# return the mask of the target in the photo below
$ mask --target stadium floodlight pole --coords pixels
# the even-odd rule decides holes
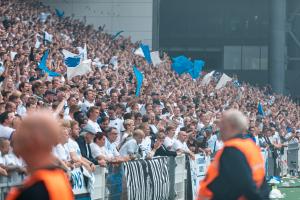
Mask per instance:
[[[286,0],[270,0],[270,29],[269,52],[269,81],[273,89],[273,91],[279,94],[284,94],[285,86],[285,75],[287,63],[287,57],[286,34]]]

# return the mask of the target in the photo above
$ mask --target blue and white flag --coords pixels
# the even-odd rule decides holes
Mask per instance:
[[[87,46],[85,42],[84,48],[80,47],[77,47],[78,51],[79,51],[79,54],[83,60],[87,60]]]
[[[265,115],[262,104],[259,102],[258,106],[257,110],[258,108],[258,113],[259,115],[264,116]]]
[[[52,43],[53,39],[53,35],[48,33],[48,32],[45,31],[44,34],[44,43],[48,42],[51,43]]]
[[[240,84],[238,80],[235,80],[234,79],[233,84],[236,88],[239,88],[240,86]]]
[[[49,76],[53,77],[60,76],[60,74],[56,72],[49,70],[49,68],[47,66],[47,61],[49,53],[49,49],[47,49],[44,53],[39,63],[39,66],[38,64],[39,69],[44,70]]]
[[[134,66],[133,69],[136,79],[137,83],[136,90],[136,96],[139,96],[140,95],[140,91],[142,86],[143,80],[143,74],[138,70],[136,66]]]
[[[148,63],[150,64],[152,63],[151,56],[150,52],[149,45],[147,45],[141,44],[139,48],[135,50],[134,54],[137,55],[138,55],[145,58]]]
[[[70,79],[76,76],[83,75],[91,71],[92,71],[91,66],[92,61],[90,60],[83,60],[81,56],[70,52],[66,50],[62,50],[62,52],[64,56],[64,62],[67,67],[67,75],[68,79]]]
[[[62,18],[64,15],[64,11],[61,10],[57,8],[55,9],[56,15],[60,18]]]

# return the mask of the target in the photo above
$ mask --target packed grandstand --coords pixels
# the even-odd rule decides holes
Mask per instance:
[[[52,148],[54,154],[66,170],[71,170],[79,166],[83,166],[92,173],[96,165],[107,166],[111,163],[116,163],[139,159],[151,159],[157,156],[174,156],[185,154],[192,158],[199,153],[212,156],[223,146],[220,139],[218,123],[223,111],[233,108],[242,111],[249,119],[249,129],[245,135],[253,140],[263,149],[270,149],[276,153],[274,159],[282,159],[280,150],[290,143],[299,141],[300,131],[300,108],[289,97],[275,94],[269,86],[259,88],[239,81],[237,76],[215,89],[222,76],[221,72],[209,73],[204,67],[200,78],[194,79],[187,73],[179,75],[172,68],[172,59],[165,53],[161,53],[160,63],[156,65],[150,64],[144,57],[134,53],[140,46],[142,42],[132,42],[121,34],[116,36],[105,33],[102,27],[94,27],[71,17],[63,17],[53,10],[36,1],[1,0],[0,5],[1,20],[0,29],[0,68],[1,72],[0,119],[0,175],[5,176],[14,171],[26,174],[26,167],[23,161],[10,150],[10,141],[15,129],[23,118],[31,111],[39,108],[50,109],[60,121],[62,132],[61,143]],[[66,61],[66,53],[77,55],[85,61],[89,70],[70,75],[69,67],[77,60]],[[279,162],[273,173],[281,176],[285,175],[286,162]],[[143,75],[142,85],[137,96],[139,82],[133,67]],[[86,58],[80,57],[86,52]]]

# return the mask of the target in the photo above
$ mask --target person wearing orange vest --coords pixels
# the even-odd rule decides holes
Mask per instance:
[[[265,179],[265,173],[264,162],[259,147],[250,139],[245,139],[242,133],[244,133],[248,128],[248,119],[239,110],[229,110],[224,112],[219,125],[220,129],[221,137],[224,143],[224,147],[218,151],[214,159],[209,167],[205,178],[200,184],[198,192],[198,200],[256,200],[269,199],[269,189]]]
[[[18,126],[12,138],[13,151],[25,161],[29,175],[21,186],[17,188],[13,188],[6,197],[6,200],[23,200],[27,199],[34,200],[73,200],[74,198],[71,186],[65,172],[60,168],[57,160],[52,153],[52,147],[59,142],[60,129],[58,121],[54,117],[51,111],[45,111],[39,110],[27,115]]]

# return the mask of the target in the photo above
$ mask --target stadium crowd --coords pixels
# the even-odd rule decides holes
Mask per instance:
[[[186,154],[193,158],[196,153],[204,153],[213,156],[222,146],[218,131],[220,127],[218,123],[223,111],[232,108],[242,111],[249,119],[249,129],[244,131],[245,137],[250,137],[260,146],[280,155],[280,150],[290,142],[299,142],[300,132],[300,108],[287,97],[273,94],[270,87],[258,88],[245,83],[230,82],[224,87],[218,90],[214,89],[222,73],[216,72],[208,85],[202,84],[202,78],[194,80],[187,74],[179,76],[171,69],[171,59],[165,53],[162,57],[163,62],[158,66],[149,65],[145,59],[132,53],[141,43],[132,43],[130,39],[120,36],[114,39],[112,35],[105,33],[103,27],[95,28],[71,17],[58,17],[54,11],[35,0],[1,0],[0,5],[1,20],[0,29],[0,69],[1,73],[0,116],[0,174],[5,176],[14,171],[26,174],[26,164],[12,152],[13,134],[19,123],[31,110],[49,109],[58,117],[61,128],[61,141],[53,149],[53,153],[64,168],[70,170],[81,165],[90,171],[95,170],[95,165],[105,166],[109,163],[116,163],[136,159],[150,159],[155,156],[174,156]],[[66,78],[66,68],[62,48],[78,54],[86,43],[89,57],[92,61],[92,72],[70,79]],[[63,75],[53,78],[38,68],[38,63],[46,49],[50,49],[47,65],[49,69]],[[144,79],[140,97],[135,97],[136,83],[132,68],[134,64],[144,73]],[[45,31],[53,36],[52,42],[45,42],[43,36]],[[258,112],[258,104],[262,105],[264,113]],[[111,61],[112,57],[117,58],[117,63]]]

